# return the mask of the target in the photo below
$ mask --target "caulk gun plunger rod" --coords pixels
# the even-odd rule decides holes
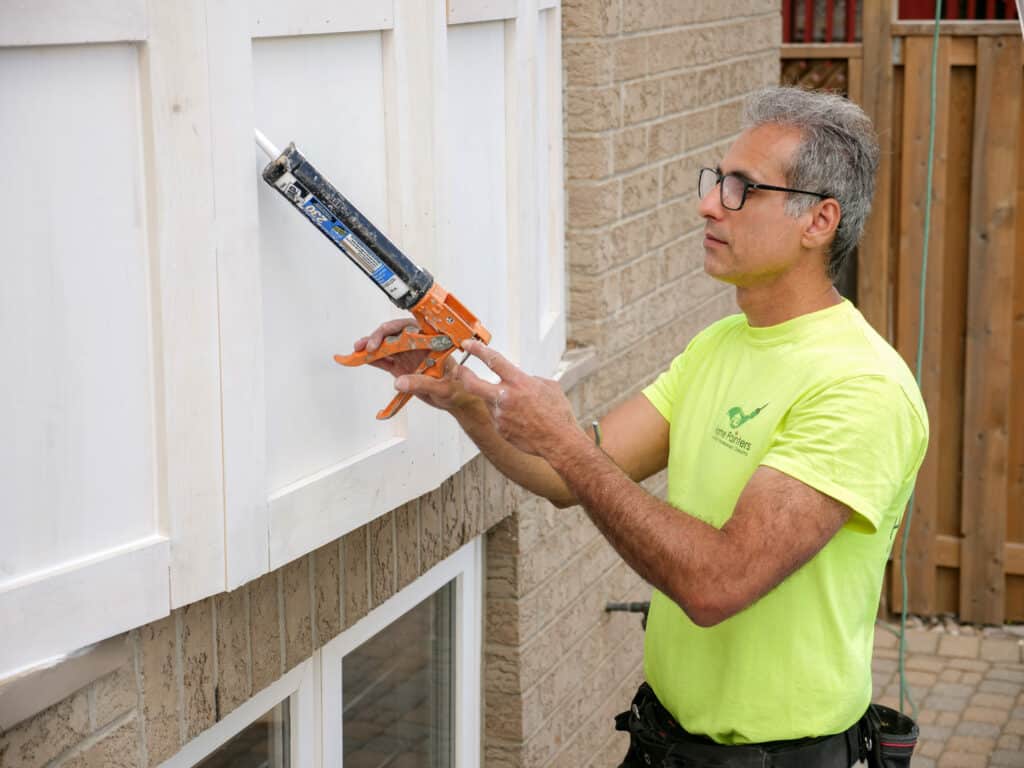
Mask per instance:
[[[255,138],[256,142],[264,153],[272,160],[276,160],[281,154],[277,147],[275,147],[269,139],[259,130],[255,128]]]

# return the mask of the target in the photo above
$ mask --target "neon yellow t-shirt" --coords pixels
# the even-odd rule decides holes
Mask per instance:
[[[667,501],[675,507],[720,529],[730,517],[743,487],[759,465],[771,466],[841,501],[854,511],[848,522],[815,557],[754,604],[712,628],[699,628],[670,599],[655,590],[646,631],[644,674],[662,703],[688,731],[725,743],[745,743],[819,736],[843,731],[859,718],[870,702],[874,624],[886,560],[925,451],[928,434],[927,416],[916,382],[901,358],[870,326],[853,305],[849,301],[770,327],[750,327],[743,315],[730,316],[703,330],[644,393],[670,424]]]

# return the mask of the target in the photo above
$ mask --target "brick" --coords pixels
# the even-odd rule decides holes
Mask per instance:
[[[661,115],[661,82],[654,80],[646,80],[633,83],[628,83],[623,86],[623,122],[627,126],[655,119]]]
[[[634,214],[651,208],[659,202],[659,171],[656,169],[644,170],[622,179],[622,206],[624,215]]]
[[[176,661],[176,614],[140,628],[138,636],[138,648],[141,673],[142,713],[149,764],[155,765],[173,755],[180,749],[181,743],[178,715],[178,693]]]
[[[621,29],[620,3],[616,0],[564,0],[561,5],[562,13],[562,32],[564,38],[599,36],[615,34]]]
[[[61,768],[137,768],[140,764],[140,750],[138,742],[139,726],[134,714],[124,722],[102,735],[83,750],[61,763]]]
[[[688,114],[685,118],[685,124],[683,145],[686,151],[714,143],[719,137],[719,131],[716,122],[716,109],[711,109]]]
[[[314,647],[321,647],[341,632],[341,569],[340,540],[335,540],[315,551],[312,556],[314,569],[314,589],[313,602],[315,621]]]
[[[401,590],[421,574],[419,562],[419,502],[415,500],[397,509],[395,513],[396,534],[397,588]]]
[[[614,62],[610,43],[605,41],[566,41],[563,45],[563,60],[569,86],[599,86],[611,84],[612,80]]]
[[[646,162],[648,151],[648,127],[640,126],[616,132],[613,138],[613,171],[618,173],[636,168]]]
[[[739,134],[742,129],[742,121],[743,105],[741,101],[735,101],[717,107],[715,111],[715,129],[718,136]]]
[[[487,460],[483,455],[479,455],[464,466],[461,472],[462,477],[460,498],[458,500],[462,511],[463,529],[462,539],[465,544],[480,535],[484,530],[484,500],[486,480],[486,468]]]
[[[93,688],[95,727],[99,730],[124,714],[138,707],[138,694],[133,662],[129,662],[114,672],[107,675],[94,683]]]
[[[396,592],[397,572],[395,545],[394,517],[390,513],[373,520],[368,527],[368,532],[370,551],[370,567],[371,607],[379,606]]]
[[[565,97],[566,101],[567,131],[569,135],[582,131],[603,131],[619,127],[621,123],[621,100],[619,87],[606,87],[594,89],[571,88],[566,91]],[[574,227],[576,222],[570,222]]]
[[[956,724],[954,732],[956,736],[960,736],[978,738],[983,738],[995,740],[1000,735],[1000,726],[993,723],[965,720]]]
[[[258,692],[283,675],[283,659],[281,645],[281,617],[279,600],[280,578],[280,571],[275,571],[259,578],[249,584],[250,626],[250,638],[252,658],[252,693]]]
[[[1020,641],[1016,640],[992,638],[989,638],[982,641],[980,651],[980,655],[983,660],[995,662],[1005,662],[1018,663],[1021,659],[1021,654]]]
[[[342,540],[343,582],[343,628],[350,627],[369,612],[369,583],[367,527],[363,526],[345,535]]]
[[[604,179],[610,174],[612,167],[612,140],[610,136],[601,135],[597,136],[569,137],[566,141],[567,148],[566,161],[567,177],[574,179]]]
[[[190,740],[217,722],[215,704],[213,604],[212,598],[203,601],[185,606],[181,611],[181,627],[183,694],[183,711],[186,740]]]
[[[955,712],[940,712],[936,720],[936,724],[941,726],[956,727],[958,726],[960,719],[960,714]]]
[[[289,563],[282,568],[282,580],[284,605],[285,653],[284,664],[286,672],[311,656],[313,651],[312,625],[311,564],[309,558],[303,557]]]
[[[702,266],[704,257],[703,242],[703,233],[698,232],[686,236],[666,246],[664,250],[664,257],[662,279],[666,281],[672,281],[683,275],[689,274]]]
[[[67,749],[82,740],[89,732],[89,707],[87,694],[84,689],[4,732],[0,732],[0,768],[40,768]]]
[[[619,216],[620,183],[617,179],[601,183],[591,183],[571,182],[567,185],[569,217],[576,227],[598,227],[613,223]]]
[[[464,506],[461,502],[463,479],[460,472],[444,480],[441,486],[442,502],[443,547],[442,554],[446,557],[458,550],[465,541]]]
[[[620,39],[616,41],[613,48],[614,64],[614,77],[616,81],[624,81],[646,76],[648,71],[648,38],[643,36]]]
[[[685,118],[671,118],[654,124],[650,127],[649,142],[649,161],[654,162],[671,158],[680,154],[683,150],[683,143],[685,123]]]
[[[666,0],[632,0],[624,3],[622,23],[623,32],[634,32],[657,28],[663,26],[663,4]],[[668,0],[669,5],[674,0]]]
[[[506,501],[511,484],[490,462],[485,462],[484,470],[484,489],[483,504],[484,508],[483,529],[489,531],[511,514]]]
[[[230,592],[221,594],[215,598],[217,618],[216,635],[218,666],[217,693],[216,701],[217,707],[216,717],[218,721],[235,709],[252,695],[250,646],[249,639],[248,590],[243,587]]]
[[[979,637],[971,636],[943,635],[939,642],[938,655],[943,656],[975,659],[979,656],[980,642]]]
[[[648,294],[657,287],[661,265],[661,261],[656,254],[630,264],[622,273],[622,290],[624,303],[631,303]]]

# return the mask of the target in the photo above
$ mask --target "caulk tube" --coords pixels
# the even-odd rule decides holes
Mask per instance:
[[[317,171],[291,143],[262,173],[263,178],[304,215],[359,268],[367,274],[398,308],[408,310],[417,304],[432,286],[433,277],[410,260],[348,200],[326,179]]]

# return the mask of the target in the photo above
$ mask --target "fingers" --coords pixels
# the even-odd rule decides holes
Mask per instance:
[[[391,320],[382,324],[369,335],[358,340],[354,344],[355,351],[360,351],[364,349],[368,352],[372,352],[379,348],[385,337],[395,335],[401,332],[410,322],[409,318]]]
[[[497,404],[501,388],[499,384],[493,384],[480,378],[470,369],[466,367],[463,367],[458,370],[458,379],[465,391],[469,394],[479,398],[492,405]]]
[[[514,383],[525,377],[525,373],[497,351],[476,340],[470,340],[463,343],[463,348],[479,359],[500,377],[503,381]]]
[[[442,400],[452,395],[452,386],[451,382],[419,374],[409,374],[396,377],[394,385],[397,391],[423,397],[432,397]]]

